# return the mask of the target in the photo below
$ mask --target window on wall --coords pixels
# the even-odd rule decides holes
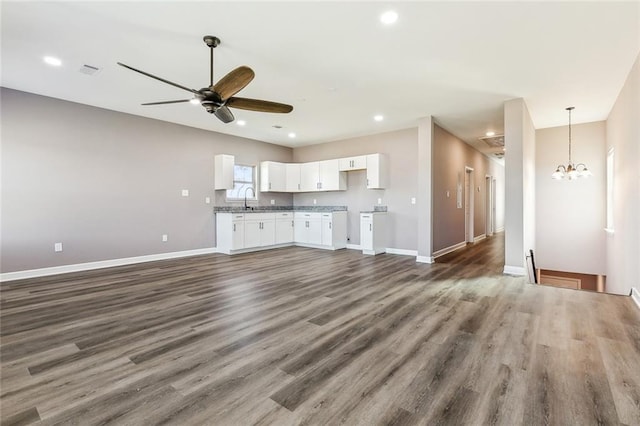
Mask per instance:
[[[614,150],[612,147],[607,154],[607,182],[606,215],[606,231],[613,232],[614,228],[613,209],[613,205],[614,199],[613,195],[614,191]]]
[[[256,166],[235,164],[234,167],[234,188],[226,191],[226,199],[231,201],[238,200],[244,200],[246,195],[246,200],[257,200],[256,183]]]

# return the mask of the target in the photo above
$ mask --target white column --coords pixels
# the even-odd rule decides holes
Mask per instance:
[[[418,194],[417,198],[418,216],[418,253],[416,261],[423,263],[433,263],[432,204],[432,164],[433,116],[428,116],[419,120],[418,131]]]

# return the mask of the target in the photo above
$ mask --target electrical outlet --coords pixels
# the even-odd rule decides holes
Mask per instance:
[[[270,202],[271,205],[275,205],[275,200],[273,199],[271,199]]]
[[[446,197],[449,198],[450,198],[450,191],[446,191]]]
[[[378,198],[378,204],[381,205],[382,203],[382,199],[380,198]]]
[[[315,199],[313,199],[313,204],[316,205],[317,204],[317,200]]]
[[[162,242],[167,242],[168,240],[168,236],[167,234],[163,234],[162,237]]]
[[[416,203],[416,199],[417,198],[413,197],[411,199],[411,204],[415,205]]]
[[[189,195],[189,190],[187,189],[183,189],[181,192],[182,196],[184,197],[188,197]]]
[[[54,252],[61,252],[63,251],[63,247],[62,242],[59,242],[54,244]]]
[[[210,197],[205,197],[205,202],[206,204],[210,204],[211,200],[210,201]]]

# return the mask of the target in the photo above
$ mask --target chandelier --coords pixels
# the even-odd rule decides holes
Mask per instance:
[[[585,164],[583,163],[574,164],[571,159],[571,112],[575,107],[567,107],[566,109],[569,114],[569,160],[567,166],[561,165],[557,166],[556,171],[552,174],[552,178],[557,180],[564,179],[572,180],[581,177],[587,177],[592,175],[591,171],[587,168]]]

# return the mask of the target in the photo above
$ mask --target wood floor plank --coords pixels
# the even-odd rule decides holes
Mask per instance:
[[[293,247],[230,256],[213,254],[7,282],[0,284],[0,424],[130,424],[301,425],[334,424],[364,425],[471,424],[529,425],[640,424],[640,313],[630,298],[527,284],[524,278],[503,275],[504,235],[498,234],[437,259],[435,264],[416,263],[414,257],[394,255],[365,256],[354,250],[330,251]]]

